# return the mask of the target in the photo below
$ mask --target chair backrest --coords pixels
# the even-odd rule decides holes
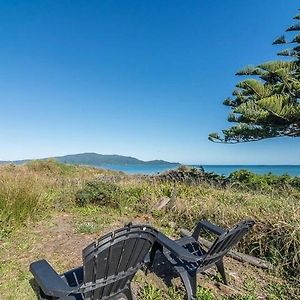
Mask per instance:
[[[83,260],[84,282],[82,286],[82,291],[86,299],[94,299],[92,300],[105,299],[116,294],[129,287],[129,284],[137,271],[143,264],[145,257],[154,243],[157,231],[150,226],[138,225],[132,225],[130,224],[122,228],[107,234],[87,247],[83,251]]]
[[[202,266],[204,267],[208,267],[212,265],[218,261],[222,257],[227,254],[227,252],[231,250],[231,248],[235,246],[249,230],[254,224],[254,221],[250,220],[244,220],[234,226],[218,237],[207,252],[204,258]]]

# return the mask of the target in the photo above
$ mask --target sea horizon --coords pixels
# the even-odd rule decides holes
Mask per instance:
[[[191,165],[185,165],[187,166],[199,168],[203,167],[206,172],[213,172],[217,174],[227,176],[231,173],[235,171],[243,169],[258,174],[266,174],[271,173],[275,175],[282,175],[287,174],[291,176],[300,176],[300,165],[246,165],[238,164],[234,165],[232,164],[228,165],[208,164],[206,165],[195,164]],[[130,174],[137,174],[152,175],[164,172],[169,170],[176,169],[179,165],[174,166],[170,165],[120,165],[106,164],[108,165],[98,166],[98,168],[120,171]]]

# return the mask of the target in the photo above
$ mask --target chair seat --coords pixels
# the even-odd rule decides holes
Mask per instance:
[[[175,267],[183,267],[188,271],[192,272],[196,272],[199,267],[201,266],[202,262],[203,261],[193,262],[186,261],[184,260],[179,258],[174,254],[170,251],[164,248],[163,252],[165,256],[171,264]],[[196,241],[193,237],[184,237],[182,238],[175,241],[175,242],[181,246],[186,249],[192,254],[200,257],[204,255],[206,253],[204,249],[201,247],[200,243]]]
[[[79,268],[74,269],[67,272],[61,275],[61,278],[71,287],[79,286],[80,285],[83,283],[83,267],[79,267]],[[65,299],[72,300],[83,300],[84,298],[82,294],[74,294]],[[40,289],[40,299],[43,300],[52,300],[57,299],[47,295]]]
[[[65,280],[67,284],[71,287],[80,286],[83,282],[83,267],[80,267],[69,271],[65,273],[61,276],[63,280]],[[84,299],[83,295],[78,293],[71,296],[72,297],[77,300],[81,300]],[[73,298],[69,298],[72,299],[74,299]]]

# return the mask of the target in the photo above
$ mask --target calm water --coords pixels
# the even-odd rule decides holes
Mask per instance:
[[[245,169],[258,174],[265,174],[270,172],[277,175],[288,174],[292,176],[300,176],[300,165],[203,165],[205,171],[209,172],[213,172],[227,176],[234,171],[242,169]],[[174,168],[166,165],[158,165],[144,166],[134,165],[136,166],[130,165],[126,166],[120,165],[107,165],[102,168],[121,171],[131,174],[155,174]]]

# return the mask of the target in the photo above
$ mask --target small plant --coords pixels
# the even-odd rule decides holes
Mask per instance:
[[[162,291],[158,288],[151,284],[146,284],[139,292],[138,299],[145,300],[159,300],[163,299],[163,295]]]
[[[166,299],[175,300],[179,300],[184,299],[184,291],[182,290],[180,290],[172,286],[172,287],[169,288],[167,292],[168,298]]]
[[[256,288],[256,282],[255,278],[249,277],[244,281],[244,286],[245,290],[251,294],[253,294],[255,292]]]
[[[236,295],[227,297],[223,297],[222,300],[258,300],[256,296],[249,294],[245,295]]]
[[[83,222],[85,223],[76,224],[76,230],[79,234],[80,233],[90,234],[98,232],[99,229],[97,225],[92,222]]]
[[[269,285],[267,291],[268,289],[268,299],[271,300],[277,300],[288,299],[287,291],[288,287],[286,285],[280,284],[271,284],[273,285]]]
[[[197,300],[214,300],[215,298],[215,297],[211,290],[209,289],[204,288],[202,287],[198,287],[197,292],[197,296],[196,294]]]

